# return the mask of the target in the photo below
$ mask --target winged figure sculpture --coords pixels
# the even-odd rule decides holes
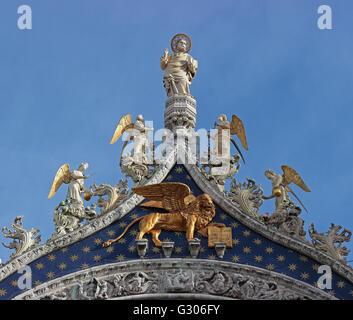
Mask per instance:
[[[134,154],[135,160],[139,158],[142,163],[146,161],[146,154],[148,151],[148,144],[147,131],[152,130],[152,129],[145,126],[143,117],[141,114],[137,116],[134,124],[131,120],[131,114],[125,114],[119,121],[112,138],[109,144],[113,144],[126,132],[129,134],[123,145],[121,153],[120,162],[121,165],[123,152],[129,141],[134,140]]]
[[[223,130],[229,130],[230,134],[225,140],[230,140],[235,147],[239,153],[244,163],[245,161],[242,153],[238,145],[234,140],[233,135],[236,135],[239,139],[241,143],[245,150],[248,150],[246,135],[245,131],[244,126],[240,118],[235,115],[232,115],[232,120],[230,124],[227,119],[226,115],[222,114],[218,117],[218,122],[215,122],[215,126],[218,130],[217,135],[217,144],[216,148],[215,153],[220,154],[224,154],[224,149],[229,149],[229,141],[223,141],[223,137],[224,135]],[[230,149],[229,152],[230,155]]]
[[[269,197],[263,197],[264,199],[268,199],[276,197],[278,199],[281,197],[286,199],[286,193],[289,192],[293,194],[293,195],[299,202],[306,211],[307,210],[299,198],[289,186],[289,184],[294,183],[302,189],[307,192],[311,192],[303,180],[300,176],[296,171],[296,170],[286,165],[281,166],[283,174],[277,174],[272,170],[265,170],[265,176],[272,181],[272,195]],[[276,201],[276,209],[280,203]]]
[[[84,180],[90,176],[82,174],[88,167],[88,163],[84,162],[80,164],[77,170],[70,171],[70,167],[69,164],[64,164],[58,169],[53,181],[48,197],[48,199],[52,198],[58,190],[63,183],[68,184],[67,200],[77,202],[81,204],[82,202],[81,193],[85,192],[84,196],[85,200],[89,200],[91,195],[89,191],[84,187]]]

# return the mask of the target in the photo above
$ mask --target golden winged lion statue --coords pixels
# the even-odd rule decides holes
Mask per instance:
[[[209,226],[226,227],[221,223],[210,223],[215,215],[215,207],[211,198],[208,194],[202,194],[197,197],[193,196],[189,187],[182,183],[171,182],[137,187],[132,189],[135,193],[151,200],[151,201],[141,204],[141,206],[165,209],[170,213],[151,213],[145,216],[140,217],[131,222],[126,228],[121,235],[114,239],[111,239],[102,244],[106,247],[122,238],[130,227],[134,224],[139,221],[139,232],[135,240],[141,240],[147,232],[152,235],[152,240],[156,246],[160,247],[162,243],[158,238],[162,230],[176,231],[181,232],[186,232],[186,240],[194,239],[194,232],[199,232],[202,236],[207,237]]]

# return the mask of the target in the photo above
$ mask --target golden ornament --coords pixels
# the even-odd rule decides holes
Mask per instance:
[[[84,196],[83,196],[86,201],[92,200],[91,199],[91,194],[90,193],[86,191],[85,193],[84,191]]]

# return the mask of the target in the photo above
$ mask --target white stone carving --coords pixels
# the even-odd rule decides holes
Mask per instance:
[[[315,260],[321,264],[331,266],[332,270],[342,277],[353,283],[353,272],[350,266],[328,255],[309,244],[269,228],[257,219],[242,211],[221,193],[206,179],[197,166],[185,163],[185,167],[187,172],[200,188],[205,193],[209,194],[215,203],[218,205],[231,216],[250,229],[277,243]],[[120,219],[127,214],[143,200],[143,197],[132,194],[120,205],[115,209],[96,219],[90,221],[81,227],[61,237],[54,239],[49,239],[45,244],[37,246],[21,255],[16,257],[9,262],[4,264],[0,269],[0,281],[17,271],[18,269],[51,252],[67,246],[83,239],[103,229],[115,221]],[[174,165],[176,157],[176,153],[170,153],[168,158],[160,165],[152,177],[145,184],[153,184],[162,182]],[[196,259],[196,263],[202,263],[203,259]],[[168,261],[174,259],[164,259],[163,265]],[[144,259],[140,261],[148,261],[148,259]],[[217,260],[217,264],[222,263]]]
[[[237,183],[236,179],[232,179],[229,192],[227,193],[227,197],[242,211],[255,218],[258,219],[258,214],[259,208],[263,203],[262,194],[263,196],[263,190],[260,186],[256,184],[255,180],[247,178],[247,182],[241,183]]]
[[[281,274],[247,265],[242,265],[234,263],[206,260],[184,259],[154,259],[152,260],[140,260],[104,265],[81,271],[53,280],[21,294],[13,299],[18,300],[29,300],[69,298],[75,300],[112,299],[132,298],[137,295],[143,296],[147,294],[151,297],[155,295],[160,298],[167,297],[172,298],[173,294],[188,293],[190,297],[197,297],[201,295],[205,297],[215,297],[220,296],[224,298],[261,300],[302,299],[327,300],[335,300],[336,298],[325,292],[310,285]]]
[[[28,231],[23,228],[23,216],[19,216],[15,218],[13,225],[11,223],[12,231],[6,227],[2,227],[2,234],[7,238],[14,239],[9,245],[2,243],[4,247],[15,250],[15,253],[12,252],[10,255],[10,260],[20,255],[36,246],[41,241],[41,237],[39,234],[37,237],[33,238],[40,230],[32,228]],[[1,260],[0,265],[1,267]]]
[[[346,247],[342,246],[343,242],[349,242],[351,238],[352,232],[346,229],[342,230],[339,235],[339,231],[343,228],[341,226],[331,223],[330,229],[325,233],[318,233],[314,227],[314,224],[312,223],[308,231],[313,243],[314,247],[325,252],[334,258],[345,263],[346,263],[346,257],[350,251]]]
[[[129,188],[126,181],[120,180],[119,183],[114,186],[107,184],[102,184],[98,186],[94,185],[90,186],[90,191],[92,195],[98,197],[96,204],[97,207],[102,208],[100,214],[104,214],[114,209],[121,203],[126,199],[129,193]],[[105,199],[104,197],[108,197]]]
[[[178,129],[191,129],[195,128],[196,122],[196,100],[189,96],[185,95],[176,95],[171,97],[166,100],[166,104],[164,116],[164,123],[166,128],[174,132]]]

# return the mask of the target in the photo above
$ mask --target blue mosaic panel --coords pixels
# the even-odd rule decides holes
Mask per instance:
[[[106,248],[102,248],[102,243],[119,235],[131,221],[150,212],[156,212],[156,209],[137,207],[120,220],[115,222],[102,230],[78,242],[44,256],[29,264],[31,268],[33,285],[36,286],[46,282],[80,270],[106,264],[139,259],[135,248],[135,238],[138,232],[138,223],[132,226],[123,238]],[[232,228],[233,248],[227,249],[223,258],[219,259],[213,248],[208,248],[208,239],[196,234],[201,240],[201,251],[198,259],[219,260],[249,265],[277,272],[305,282],[311,285],[315,285],[321,275],[316,272],[320,264],[312,259],[271,241],[259,234],[251,230],[230,216],[216,205],[216,215],[213,221],[223,223]],[[170,240],[175,242],[175,250],[171,257],[180,258],[188,258],[189,254],[184,232],[161,231],[160,240]],[[183,165],[176,165],[167,177],[164,182],[179,182],[187,184],[196,197],[203,193],[189,175]],[[326,291],[340,299],[353,299],[353,284],[333,272],[332,277],[332,289]],[[15,273],[0,282],[0,300],[10,299],[22,292],[18,287],[18,280],[21,274]],[[150,235],[144,235],[149,241],[148,259],[164,258],[161,249],[154,246]]]

